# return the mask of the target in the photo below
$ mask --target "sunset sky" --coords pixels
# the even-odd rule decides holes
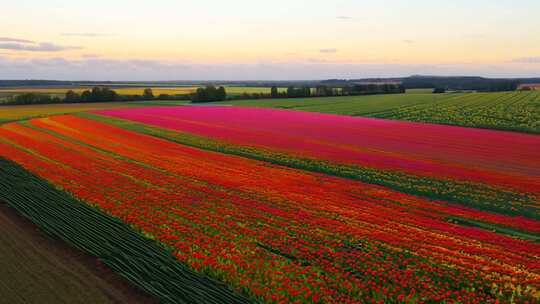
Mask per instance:
[[[348,78],[394,76],[404,76],[412,74],[475,75],[496,77],[519,76],[540,76],[540,0],[509,1],[505,0],[446,1],[430,0],[361,1],[357,0],[311,1],[288,0],[260,1],[250,0],[211,1],[139,0],[49,1],[22,0],[2,3],[0,23],[0,78],[5,79],[140,80],[188,80],[223,79],[227,80]]]

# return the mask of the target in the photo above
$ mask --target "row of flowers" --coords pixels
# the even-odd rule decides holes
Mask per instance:
[[[537,152],[540,148],[540,137],[533,135],[439,125],[413,123],[409,122],[272,109],[209,106],[203,107],[180,107],[155,107],[103,110],[96,113],[221,139],[238,144],[272,148],[330,160],[384,169],[393,169],[420,175],[479,182],[517,189],[525,192],[540,193],[540,180],[534,177],[540,174]]]
[[[13,160],[86,201],[129,223],[137,230],[168,248],[181,260],[194,269],[204,272],[263,302],[334,302],[339,303],[399,301],[403,302],[456,301],[467,303],[486,303],[498,300],[522,302],[539,300],[540,262],[540,245],[477,228],[446,222],[447,215],[483,218],[496,223],[522,222],[519,226],[537,231],[539,221],[495,214],[428,200],[367,184],[278,166],[258,161],[195,149],[91,120],[69,115],[33,120],[25,124],[7,124],[0,127],[0,155]]]

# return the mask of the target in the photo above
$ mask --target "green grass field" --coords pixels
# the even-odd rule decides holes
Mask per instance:
[[[362,116],[453,125],[462,126],[528,132],[533,133],[540,133],[540,91],[523,91],[492,93],[448,93],[442,94],[420,93],[414,91],[406,94],[378,95],[362,96],[311,98],[260,100],[244,100],[224,103],[240,106],[268,107],[356,116]]]

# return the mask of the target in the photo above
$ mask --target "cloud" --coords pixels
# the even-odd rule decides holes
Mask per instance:
[[[81,57],[86,59],[90,59],[101,58],[102,56],[98,54],[82,54]]]
[[[516,65],[508,62],[499,64],[488,65],[476,64],[449,64],[445,65],[380,63],[344,63],[326,62],[322,60],[295,60],[283,62],[271,62],[263,64],[255,63],[204,64],[138,59],[125,60],[102,58],[94,58],[68,59],[59,57],[55,58],[37,58],[31,59],[0,56],[0,79],[44,79],[98,81],[110,80],[115,81],[186,80],[300,80],[342,78],[354,79],[372,77],[397,77],[417,74],[428,75],[475,75],[491,77],[540,77],[540,72],[536,65]]]
[[[319,52],[322,53],[337,53],[338,51],[338,49],[334,48],[322,48],[324,49],[320,49]]]
[[[89,32],[83,33],[71,33],[67,32],[69,33],[64,33],[60,34],[63,36],[74,37],[88,37],[86,38],[95,37],[102,37],[111,36],[114,34],[106,33],[93,33]]]
[[[305,60],[309,63],[327,63],[328,61],[323,59],[315,58],[309,58]]]
[[[23,43],[35,43],[34,41],[22,39],[12,38],[4,37],[0,37],[0,42],[6,42]]]
[[[56,52],[60,51],[77,49],[81,49],[81,47],[75,46],[64,46],[49,42],[36,42],[31,40],[15,38],[4,37],[0,37],[0,49],[12,51],[18,51],[41,52]]]
[[[347,16],[340,15],[342,16],[337,16],[336,19],[343,20],[349,20],[353,19],[353,17]]]
[[[413,40],[404,40],[401,42],[408,44],[413,44],[416,42]]]
[[[15,51],[19,51],[42,52],[55,52],[67,50],[82,49],[82,47],[74,46],[63,46],[52,43],[46,42],[40,43],[0,43],[0,49]]]
[[[517,58],[513,60],[512,61],[512,62],[517,63],[540,63],[540,56],[533,56],[531,57],[527,57]]]

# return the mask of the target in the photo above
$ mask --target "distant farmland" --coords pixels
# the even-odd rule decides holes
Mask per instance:
[[[275,108],[335,114],[433,123],[492,129],[540,133],[540,90],[491,93],[456,93],[432,94],[428,89],[421,90],[413,90],[405,94],[392,94],[330,97],[292,98],[240,100],[217,103],[223,105],[228,105]],[[175,105],[184,104],[190,101],[167,101],[152,100],[132,102],[38,105],[12,106],[0,106],[0,122],[18,120],[28,118],[71,113],[111,108],[159,105]],[[271,89],[260,87],[227,87],[229,94],[248,90],[252,92]],[[158,88],[155,94],[168,90],[172,92],[186,92],[192,88]],[[142,93],[142,88],[125,88],[123,93]],[[67,88],[49,88],[47,92],[59,92]],[[27,88],[19,91],[30,90],[36,90]],[[7,93],[0,93],[0,100],[2,95]]]
[[[35,105],[16,105],[0,106],[0,123],[25,119],[55,115],[73,113],[95,110],[102,109],[107,109],[121,107],[134,107],[143,103],[136,103],[116,102],[114,103],[87,103],[65,104]]]
[[[530,88],[538,90],[540,90],[540,83],[524,83],[519,86],[520,89],[525,88]]]
[[[90,90],[93,86],[72,86],[74,87],[65,86],[63,87],[31,87],[9,88],[0,88],[0,98],[15,95],[26,93],[32,93],[52,95],[64,95],[67,91],[72,90],[79,94],[86,90]],[[111,88],[121,95],[142,95],[144,90],[148,88],[152,89],[154,95],[166,94],[173,95],[183,95],[193,93],[199,86],[188,86],[166,87],[151,87],[153,86],[146,87],[142,86],[136,87],[119,87],[111,86]],[[257,87],[235,86],[225,86],[226,90],[229,95],[239,95],[245,93],[253,94],[254,93],[261,93],[270,94],[270,87]],[[284,90],[282,87],[280,90]]]

